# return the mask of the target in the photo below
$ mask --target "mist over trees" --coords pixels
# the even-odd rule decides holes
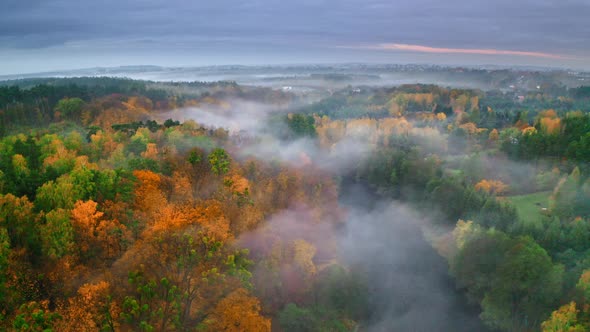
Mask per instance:
[[[590,125],[588,87],[529,89],[520,101],[509,92],[416,84],[387,87],[344,87],[310,103],[307,96],[286,91],[228,83],[166,83],[106,78],[75,78],[0,86],[0,329],[22,331],[337,331],[427,330],[582,331],[590,328],[590,254]]]

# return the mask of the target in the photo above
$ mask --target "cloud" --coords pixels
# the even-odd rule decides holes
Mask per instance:
[[[237,3],[231,0],[205,1],[170,0],[148,0],[144,1],[108,0],[94,2],[67,0],[5,0],[0,15],[0,53],[11,55],[9,59],[0,61],[0,72],[22,73],[24,67],[29,72],[37,67],[46,72],[60,67],[74,69],[83,60],[90,63],[89,67],[128,64],[148,64],[167,65],[171,63],[186,65],[205,64],[287,63],[386,62],[406,62],[464,63],[471,62],[520,64],[530,62],[590,67],[588,58],[577,60],[559,54],[586,57],[590,55],[588,40],[590,25],[586,23],[590,10],[590,4],[587,0],[537,1],[496,0],[492,6],[489,1],[450,0],[444,3],[434,0],[396,1],[374,0],[342,0],[290,1],[260,0]],[[434,52],[400,50],[396,55],[370,48],[342,50],[338,45],[375,45],[383,50],[391,40],[403,45],[426,45],[457,48],[448,49],[446,58]],[[151,47],[135,42],[123,43],[130,40],[151,40]],[[25,50],[24,56],[16,55],[15,50]],[[116,48],[108,46],[118,42],[123,46]]]
[[[403,44],[393,43],[386,43],[382,44],[379,44],[375,46],[367,46],[366,49],[403,51],[423,53],[457,54],[486,55],[505,55],[534,57],[554,59],[572,59],[572,57],[558,54],[539,52],[524,51],[512,50],[492,49],[457,48],[435,47],[420,45]]]

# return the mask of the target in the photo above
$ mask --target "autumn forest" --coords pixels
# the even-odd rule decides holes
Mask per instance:
[[[14,80],[0,83],[0,331],[23,331],[581,331],[590,330],[590,87],[568,87],[554,82],[516,93],[494,88],[484,90],[424,84],[332,89],[313,94],[227,82],[162,82],[101,77]],[[506,74],[481,71],[477,75]]]

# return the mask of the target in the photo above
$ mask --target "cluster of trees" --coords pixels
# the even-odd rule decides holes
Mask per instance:
[[[13,124],[31,128],[30,134],[17,133],[16,125],[0,141],[0,329],[59,331],[159,331],[199,329],[213,331],[271,331],[271,317],[282,317],[276,321],[286,329],[301,325],[301,330],[335,329],[346,330],[354,328],[361,317],[351,306],[364,290],[350,273],[335,261],[335,249],[327,234],[322,238],[309,237],[312,232],[302,232],[295,238],[284,239],[281,229],[262,228],[265,219],[295,205],[310,213],[301,218],[304,227],[326,219],[338,224],[337,190],[332,179],[321,172],[295,170],[283,165],[253,159],[237,160],[226,130],[205,128],[193,121],[181,123],[171,120],[160,123],[143,117],[156,115],[158,110],[151,99],[140,94],[90,97],[64,97],[58,92],[60,98],[50,104],[53,125],[37,127],[33,123],[10,119]],[[46,97],[35,89],[12,89],[35,100]],[[250,242],[241,246],[235,239],[259,229]],[[8,109],[17,103],[26,104],[28,99],[16,96],[1,109]],[[308,312],[313,312],[313,318],[306,322]],[[265,241],[273,245],[259,247]],[[319,298],[314,295],[320,292],[326,295]],[[210,94],[202,98],[212,101]]]
[[[157,331],[201,329],[211,331],[270,331],[271,327],[289,331],[346,331],[358,329],[371,313],[370,288],[361,272],[338,262],[336,234],[345,214],[338,206],[338,179],[309,163],[297,168],[277,162],[243,157],[225,129],[206,128],[193,121],[164,120],[161,112],[176,108],[207,105],[224,111],[237,98],[268,102],[281,108],[294,99],[286,93],[259,88],[244,88],[232,83],[207,84],[203,83],[169,84],[98,78],[31,82],[29,88],[0,87],[0,329],[74,331]],[[501,112],[486,103],[490,95],[480,91],[449,89],[421,84],[387,89],[339,92],[302,110],[279,119],[288,130],[281,139],[308,138],[326,152],[354,141],[371,150],[344,179],[368,183],[381,197],[405,201],[425,211],[436,211],[443,230],[455,225],[453,232],[438,234],[432,244],[448,259],[451,273],[470,301],[480,306],[482,320],[492,328],[504,330],[583,330],[589,326],[588,294],[590,275],[590,185],[588,163],[590,117],[582,112],[564,113],[535,109],[527,113]],[[551,191],[545,210],[533,222],[524,219],[508,195]],[[568,92],[576,106],[588,99],[584,87]],[[537,161],[522,171],[512,159]]]
[[[505,130],[502,144],[502,148],[506,153],[515,158],[519,158],[527,160],[533,160],[541,158],[566,158],[577,163],[588,163],[590,159],[590,115],[582,112],[571,112],[562,117],[558,116],[555,111],[550,110],[540,113],[532,126],[525,122],[518,127]]]
[[[582,331],[588,327],[586,306],[587,300],[580,294],[585,272],[590,266],[590,179],[585,154],[590,148],[585,146],[590,120],[587,114],[581,111],[565,113],[561,116],[554,110],[534,109],[512,115],[498,113],[473,97],[462,95],[449,101],[455,111],[437,119],[436,110],[429,110],[430,116],[411,116],[412,103],[419,105],[422,111],[437,100],[436,96],[411,90],[407,92],[397,91],[392,106],[394,110],[390,117],[365,117],[343,120],[332,120],[326,116],[313,115],[318,145],[328,149],[353,136],[371,144],[372,151],[368,159],[360,163],[350,178],[370,184],[382,196],[402,200],[415,205],[421,210],[437,211],[438,221],[456,226],[452,234],[441,235],[433,244],[448,259],[451,272],[456,279],[458,288],[466,292],[470,301],[481,306],[481,318],[490,328],[502,330],[531,330],[562,331],[559,325]],[[524,215],[507,195],[547,192],[548,199],[535,207],[539,210],[536,220]],[[535,163],[523,164],[521,160],[534,160]],[[380,98],[378,93],[365,99]],[[533,121],[528,114],[535,114]]]

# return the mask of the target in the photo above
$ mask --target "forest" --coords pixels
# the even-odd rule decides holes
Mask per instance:
[[[81,78],[14,80],[0,84],[0,331],[417,331],[590,331],[590,87],[568,88],[549,84],[517,98],[508,92],[414,84],[385,87],[345,88],[327,93],[313,102],[289,91],[224,82],[166,83],[125,79]]]

